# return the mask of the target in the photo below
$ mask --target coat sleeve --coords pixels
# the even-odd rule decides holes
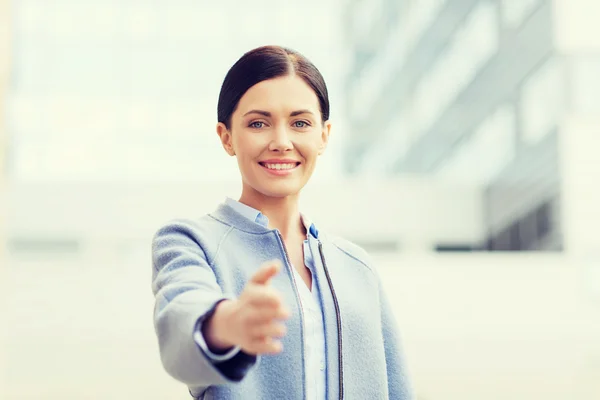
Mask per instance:
[[[216,304],[226,298],[216,280],[215,275],[200,244],[194,239],[193,230],[186,222],[173,222],[160,229],[155,235],[152,242],[153,269],[152,274],[152,289],[155,297],[154,318],[154,325],[158,340],[160,355],[163,366],[169,375],[188,386],[207,388],[213,385],[221,385],[242,380],[249,370],[256,362],[256,356],[247,354],[241,351],[229,360],[217,362],[204,353],[195,339],[198,324],[213,311]]]
[[[381,306],[382,334],[384,341],[388,380],[388,387],[389,399],[400,400],[414,400],[415,396],[410,382],[401,341],[401,337],[396,319],[389,299],[385,291],[379,278],[379,291]]]

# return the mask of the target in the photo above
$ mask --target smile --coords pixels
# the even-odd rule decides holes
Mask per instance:
[[[260,163],[263,167],[274,170],[287,170],[295,168],[300,164],[298,163]]]
[[[278,162],[274,163],[270,162],[259,162],[259,165],[268,172],[277,175],[286,175],[294,171],[301,163],[299,162]]]

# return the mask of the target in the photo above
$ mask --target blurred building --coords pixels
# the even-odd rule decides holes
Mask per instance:
[[[3,185],[5,176],[5,155],[7,147],[6,114],[6,93],[8,81],[10,61],[9,40],[10,19],[9,10],[9,0],[0,0],[0,188]]]
[[[5,163],[6,141],[5,100],[5,96],[9,70],[10,61],[9,52],[9,35],[8,35],[10,23],[8,10],[9,0],[0,0],[0,313],[5,320],[5,313],[7,277],[8,276],[6,266],[7,255],[5,251],[6,247],[6,220],[5,216],[6,210],[6,180]],[[4,342],[4,338],[0,338],[0,396],[3,396],[3,389],[6,384],[6,354]]]
[[[6,172],[5,168],[6,162],[7,136],[5,112],[6,108],[6,92],[8,83],[10,62],[9,41],[10,18],[9,13],[9,0],[0,0],[0,263],[3,259],[4,254],[4,244],[5,220],[4,216],[5,208],[5,198]]]
[[[585,0],[447,0],[311,2],[299,6],[263,0],[266,8],[236,4],[240,12],[232,13],[224,6],[185,0],[170,3],[134,1],[114,2],[25,0],[11,3],[11,80],[8,89],[6,122],[9,146],[4,164],[12,183],[8,220],[10,240],[26,253],[33,248],[78,248],[78,243],[137,240],[146,245],[148,231],[174,213],[204,213],[226,194],[237,196],[239,179],[236,163],[221,151],[214,131],[217,92],[228,67],[247,49],[273,41],[302,51],[320,67],[330,87],[334,128],[331,151],[344,147],[345,171],[358,178],[314,185],[303,198],[331,229],[372,248],[556,250],[564,247],[599,248],[598,235],[589,234],[589,222],[600,217],[600,194],[590,190],[600,178],[593,149],[598,147],[598,116],[600,25],[589,19],[600,3]],[[350,224],[347,210],[372,210],[375,198],[381,208]],[[317,171],[335,172],[336,159],[329,149]],[[309,30],[298,20],[325,27],[321,30]],[[361,179],[362,174],[386,176],[385,180]],[[341,97],[349,99],[345,112],[340,109]]]
[[[406,174],[428,175],[457,184],[474,184],[482,186],[486,234],[476,243],[438,243],[440,248],[480,248],[492,250],[558,250],[564,247],[562,210],[565,180],[560,166],[564,142],[561,137],[574,137],[563,124],[573,114],[600,115],[599,80],[600,62],[598,56],[598,29],[581,10],[599,9],[594,1],[532,0],[416,0],[404,2],[348,0],[345,20],[347,43],[354,58],[345,88],[348,94],[347,114],[352,130],[345,151],[344,169],[347,173],[385,175]]]
[[[256,3],[235,4],[237,12],[231,13],[227,3],[210,3],[184,0],[172,2],[140,1],[71,1],[43,2],[35,0],[13,1],[14,72],[10,89],[9,118],[11,141],[9,171],[13,180],[25,182],[116,182],[196,181],[238,179],[237,164],[222,152],[215,132],[217,99],[221,83],[229,67],[246,51],[263,44],[281,44],[297,48],[322,67],[335,93],[336,62],[327,62],[333,54],[335,59],[338,28],[328,17],[334,11],[335,1],[304,7],[264,0],[264,8]],[[331,30],[307,32],[306,25],[297,22],[309,19],[318,26],[333,24]]]

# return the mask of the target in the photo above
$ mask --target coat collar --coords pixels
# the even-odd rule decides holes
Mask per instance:
[[[260,234],[275,231],[266,226],[268,223],[268,219],[257,210],[252,209],[248,206],[242,205],[250,211],[257,212],[252,214],[253,218],[249,218],[250,212],[242,214],[237,208],[232,206],[231,202],[236,200],[228,199],[223,203],[219,204],[216,210],[209,214],[212,217],[226,224],[234,227],[240,230],[250,233]],[[309,219],[302,215],[303,221],[307,227],[307,232],[315,238],[318,238],[319,233],[315,226]]]

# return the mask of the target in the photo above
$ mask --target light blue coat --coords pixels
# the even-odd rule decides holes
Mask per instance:
[[[174,221],[159,229],[153,240],[153,289],[156,299],[154,321],[163,366],[171,376],[188,386],[191,395],[198,399],[305,400],[304,334],[302,328],[302,315],[295,281],[280,233],[248,220],[228,205],[222,204],[215,211],[196,220],[182,220]],[[328,399],[368,400],[383,399],[403,400],[414,398],[408,381],[397,324],[377,273],[364,250],[350,242],[318,232],[309,242],[317,264],[315,280],[321,291],[325,326]],[[270,283],[282,296],[292,315],[286,322],[288,334],[282,339],[284,351],[277,355],[264,355],[257,363],[257,358],[242,351],[231,360],[214,364],[194,341],[194,333],[198,323],[211,312],[218,300],[238,296],[251,276],[263,263],[277,258],[286,266]]]

